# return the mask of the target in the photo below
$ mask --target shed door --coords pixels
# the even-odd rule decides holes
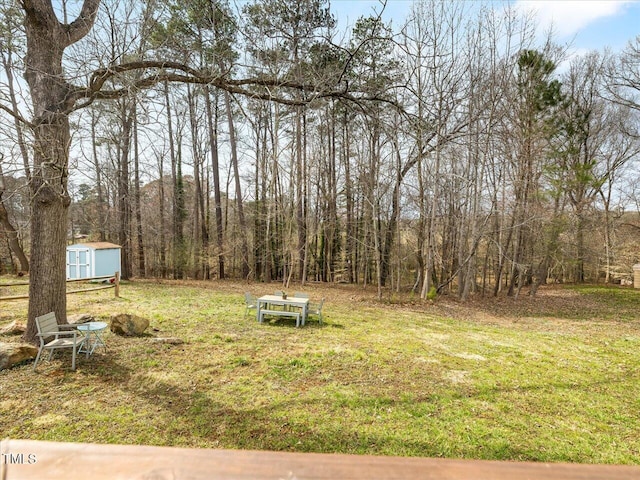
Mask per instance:
[[[77,250],[68,250],[67,254],[68,278],[72,279],[85,278],[89,278],[89,253],[88,249],[79,249]]]

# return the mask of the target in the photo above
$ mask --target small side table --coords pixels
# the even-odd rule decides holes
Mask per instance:
[[[102,333],[107,327],[107,322],[88,322],[86,323],[77,325],[76,328],[82,332],[86,332],[87,336],[87,341],[80,348],[77,352],[86,352],[87,357],[92,354],[98,346],[104,347],[106,352],[106,344],[102,337]]]

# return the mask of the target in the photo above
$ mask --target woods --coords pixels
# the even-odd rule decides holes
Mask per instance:
[[[613,281],[637,262],[638,192],[640,38],[633,39],[621,54],[603,51],[567,58],[567,49],[551,37],[541,40],[533,19],[511,10],[498,10],[478,3],[417,1],[400,25],[387,24],[375,11],[358,19],[349,31],[343,31],[325,0],[274,0],[246,2],[238,12],[225,0],[102,1],[66,2],[56,11],[48,0],[26,0],[2,4],[2,72],[0,110],[4,120],[0,177],[0,273],[30,269],[32,298],[28,318],[50,311],[65,319],[64,246],[80,237],[122,244],[122,277],[223,278],[291,282],[348,282],[394,290],[411,290],[422,299],[446,292],[460,296],[532,293],[545,282]]]

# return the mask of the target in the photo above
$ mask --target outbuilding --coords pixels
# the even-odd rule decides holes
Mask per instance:
[[[66,273],[67,279],[72,279],[91,278],[112,275],[116,272],[121,270],[121,246],[107,242],[90,242],[88,243],[80,243],[67,246],[67,258]]]

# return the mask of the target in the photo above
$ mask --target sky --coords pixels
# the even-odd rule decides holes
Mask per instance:
[[[547,26],[552,24],[560,42],[571,42],[575,49],[598,50],[608,46],[615,51],[623,49],[629,41],[640,35],[640,1],[590,0],[548,0],[544,1],[520,0],[515,3],[516,8],[527,10],[532,9],[536,11],[541,25]]]
[[[523,12],[535,9],[541,32],[545,31],[553,23],[557,43],[569,43],[576,53],[588,50],[600,50],[607,46],[616,51],[622,50],[628,42],[640,34],[640,0],[629,1],[625,0],[523,0],[497,1],[487,2],[499,8],[508,3]],[[375,10],[380,11],[381,3],[377,0],[331,0],[331,10],[338,16],[341,26],[353,25],[360,16],[370,14]],[[412,0],[387,0],[384,17],[387,20],[392,20],[394,25],[401,24],[411,9]],[[474,2],[474,0],[453,0],[458,1]]]
[[[446,0],[444,1],[464,2],[470,5],[490,4],[499,9],[507,5],[512,5],[523,12],[536,9],[540,26],[540,32],[544,32],[553,22],[558,43],[571,43],[575,51],[598,50],[606,46],[615,51],[623,49],[628,41],[640,35],[640,0]],[[360,16],[367,16],[381,9],[383,0],[329,0],[332,11],[338,19],[338,31],[348,32]],[[392,20],[393,25],[398,26],[402,24],[410,11],[413,0],[387,0],[384,15],[385,20]],[[79,9],[82,4],[81,0],[66,1],[70,9]],[[230,0],[230,4],[238,8],[250,0]],[[53,0],[54,5],[60,8],[61,0]]]

